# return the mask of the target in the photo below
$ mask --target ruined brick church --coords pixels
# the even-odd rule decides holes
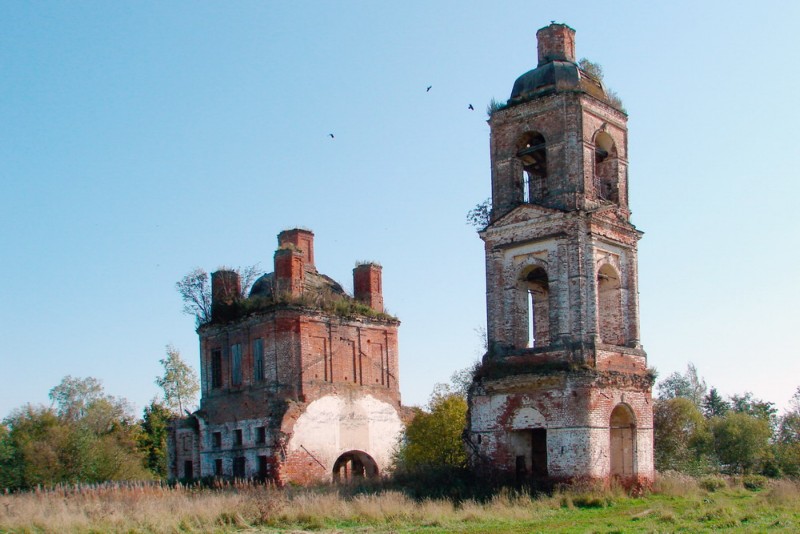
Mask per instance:
[[[642,234],[630,223],[627,153],[627,117],[597,79],[576,64],[574,29],[554,23],[538,31],[538,67],[517,78],[507,105],[491,114],[492,209],[489,224],[479,233],[485,244],[489,348],[470,389],[467,443],[474,469],[527,482],[621,479],[627,485],[648,485],[654,477],[651,390],[653,380],[639,337],[637,243]]]
[[[373,263],[358,264],[353,272],[354,296],[347,295],[341,285],[317,271],[314,261],[314,233],[297,228],[279,233],[273,272],[258,278],[246,298],[242,297],[239,273],[223,269],[212,274],[212,319],[199,327],[201,363],[201,403],[198,411],[172,425],[168,441],[170,478],[190,479],[209,476],[247,478],[298,483],[379,476],[389,465],[393,449],[404,426],[398,381],[397,319],[383,312],[382,267]]]
[[[517,79],[507,104],[491,113],[491,216],[480,236],[485,242],[488,352],[477,370],[469,394],[469,412],[464,439],[473,469],[482,474],[531,483],[584,480],[606,482],[615,477],[627,485],[649,485],[654,478],[651,390],[653,381],[639,337],[637,243],[642,234],[629,220],[627,152],[627,116],[597,78],[576,64],[574,29],[554,23],[538,31],[538,66]],[[222,270],[212,274],[212,314],[209,322],[199,327],[201,363],[201,409],[171,426],[168,440],[170,477],[191,479],[205,476],[248,477],[298,483],[377,476],[387,469],[408,413],[401,405],[398,383],[397,319],[383,312],[381,266],[365,263],[354,268],[352,298],[337,282],[315,270],[313,233],[296,228],[279,234],[273,272],[260,278],[243,298],[237,272]]]

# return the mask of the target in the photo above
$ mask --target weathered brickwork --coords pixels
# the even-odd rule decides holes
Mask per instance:
[[[652,379],[639,338],[637,243],[642,234],[629,221],[627,165],[627,116],[610,102],[601,83],[579,68],[575,62],[574,30],[563,24],[553,24],[539,31],[539,66],[517,79],[507,106],[491,115],[492,209],[490,224],[479,234],[485,243],[487,294],[488,352],[470,390],[467,437],[473,468],[524,481],[589,479],[607,482],[614,476],[627,484],[647,485],[654,479],[651,392]]]
[[[197,478],[202,476],[251,477],[304,484],[315,481],[354,476],[376,476],[389,466],[392,451],[403,428],[398,378],[397,319],[384,313],[380,265],[359,264],[354,271],[355,298],[348,296],[339,284],[315,270],[312,232],[295,228],[278,235],[279,247],[274,256],[274,271],[257,280],[246,299],[242,296],[238,274],[229,270],[212,273],[212,320],[198,328],[200,339],[201,407],[195,414],[172,425],[169,438],[170,474],[172,478]]]

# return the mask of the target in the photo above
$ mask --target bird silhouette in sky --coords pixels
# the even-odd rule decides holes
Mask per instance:
[[[469,104],[468,109],[470,110],[474,110],[474,108],[472,104]]]
[[[329,133],[330,138],[334,139],[335,138],[334,135],[335,134]]]
[[[432,86],[433,85],[428,85],[430,86],[427,86],[426,92],[429,92],[431,90]]]

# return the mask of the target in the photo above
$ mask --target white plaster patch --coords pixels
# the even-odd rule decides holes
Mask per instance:
[[[392,405],[368,395],[352,400],[335,395],[328,395],[310,403],[294,425],[292,436],[287,446],[290,453],[302,448],[306,449],[331,472],[337,458],[348,451],[357,450],[365,452],[373,458],[378,466],[379,472],[383,472],[390,464],[392,452],[404,427],[396,410]]]

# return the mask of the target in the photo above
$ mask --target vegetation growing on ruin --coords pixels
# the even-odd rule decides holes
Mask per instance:
[[[603,67],[598,63],[593,62],[586,58],[581,58],[578,62],[579,68],[587,74],[592,77],[603,83],[604,79]],[[613,90],[604,86],[605,91],[608,103],[624,113],[626,112],[622,101],[618,94]]]
[[[261,296],[253,297],[236,301],[223,309],[221,322],[238,319],[251,314],[267,311],[277,307],[298,307],[321,311],[338,317],[354,319],[363,318],[382,320],[396,321],[397,317],[385,312],[379,312],[369,306],[346,295],[337,295],[333,293],[328,292],[320,294],[293,296],[287,293],[282,293],[270,298]]]

